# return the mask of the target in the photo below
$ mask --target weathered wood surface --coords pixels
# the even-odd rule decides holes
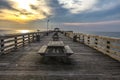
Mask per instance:
[[[65,49],[68,56],[69,56],[73,54],[74,54],[74,53],[71,48],[67,45],[66,44]]]
[[[41,54],[39,55],[44,56],[46,52],[47,46],[48,45],[44,45],[39,49],[38,54]]]
[[[16,50],[16,52],[12,52],[6,55],[4,55],[0,56],[0,80],[120,80],[120,63],[105,55],[91,48],[79,43],[75,42],[74,42],[70,39],[61,35],[59,36],[63,38],[60,39],[63,40],[65,45],[69,45],[74,52],[74,53],[76,53],[69,57],[68,63],[65,63],[65,64],[58,61],[56,60],[58,59],[48,59],[48,61],[46,64],[43,60],[42,56],[41,56],[38,54],[37,53],[41,46],[47,44],[51,39],[52,41],[51,35],[44,37],[41,42],[31,43],[30,45],[20,49]]]
[[[68,31],[70,32],[66,32],[66,30],[64,33],[67,37],[74,38],[75,35],[76,37],[75,41],[84,43],[85,44],[103,53],[113,58],[114,59],[118,60],[119,62],[120,60],[120,44],[119,46],[120,42],[120,38],[111,37],[103,36],[89,34],[79,33],[75,33]]]
[[[53,46],[62,47],[63,46],[64,48],[64,44],[63,41],[49,41],[48,46],[53,47],[51,46],[55,47]]]
[[[50,42],[46,45],[43,45],[38,52],[39,55],[40,53],[40,55],[45,57],[48,56],[46,57],[50,56],[48,57],[54,57],[52,56],[57,57],[67,57],[73,54],[73,52],[69,46],[67,45],[66,47],[63,42],[64,41],[48,41]]]
[[[33,42],[38,41],[40,41],[40,37],[41,38],[47,33],[45,32],[34,32],[32,33],[18,34],[12,34],[0,35],[0,55],[2,55],[14,50],[19,49],[17,48],[24,47],[26,45],[28,45]]]

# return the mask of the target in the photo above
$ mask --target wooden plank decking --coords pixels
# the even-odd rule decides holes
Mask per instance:
[[[53,59],[48,60],[46,64],[43,60],[43,57],[38,54],[37,53],[39,49],[41,46],[47,44],[51,39],[52,41],[52,35],[46,36],[38,43],[39,42],[33,43],[30,44],[30,45],[23,48],[19,49],[14,52],[8,53],[10,54],[0,56],[0,80],[120,80],[120,63],[101,53],[83,44],[82,44],[75,42],[74,42],[70,39],[60,34],[61,39],[64,43],[65,45],[69,45],[74,52],[76,54],[71,55],[69,58],[68,63],[62,63],[57,61]]]

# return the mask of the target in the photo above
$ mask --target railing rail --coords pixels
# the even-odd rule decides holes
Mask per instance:
[[[12,34],[8,35],[0,36],[0,55],[3,54],[10,52],[8,51],[16,50],[20,47],[24,47],[24,46],[29,44],[35,41],[36,41],[38,35],[38,37],[42,37],[47,33],[45,32],[34,32],[32,33],[21,34],[17,34],[11,35]]]
[[[73,36],[77,35],[78,36],[77,41],[85,44],[105,54],[106,54],[111,57],[119,61],[120,61],[120,38],[115,38],[103,36],[100,36],[88,34],[78,33],[68,32],[64,32],[64,34],[67,34],[65,35],[71,38],[73,38]]]

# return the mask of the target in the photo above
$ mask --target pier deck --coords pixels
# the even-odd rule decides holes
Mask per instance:
[[[30,45],[26,46],[8,54],[0,56],[0,80],[120,80],[120,64],[118,61],[114,60],[106,55],[91,48],[83,44],[77,42],[73,42],[72,39],[71,39],[60,34],[60,40],[62,40],[63,41],[65,45],[69,45],[72,50],[73,50],[74,54],[69,57],[68,63],[55,62],[57,61],[55,60],[48,60],[46,64],[43,60],[43,57],[38,54],[37,53],[41,46],[47,44],[51,39],[52,41],[52,34],[48,35],[50,36],[44,36],[46,37],[42,38],[40,42],[32,43]]]

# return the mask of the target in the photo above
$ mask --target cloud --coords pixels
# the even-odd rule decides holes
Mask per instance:
[[[99,0],[58,0],[59,4],[64,8],[69,10],[69,11],[74,14],[81,13],[79,12],[85,11],[92,8],[97,2]]]
[[[68,11],[74,14],[78,14],[84,12],[92,12],[101,11],[108,10],[112,9],[117,6],[120,5],[120,0],[103,0],[105,1],[97,0],[58,0],[58,1],[62,8],[64,8],[68,10],[70,10]]]
[[[103,0],[105,1],[98,0],[95,6],[93,8],[92,7],[90,11],[98,11],[109,10],[114,8],[119,5],[120,5],[120,0]]]
[[[0,3],[0,9],[6,9],[4,8],[10,9],[14,9],[10,6],[12,5],[6,1],[8,0],[1,0]]]
[[[100,32],[105,32],[103,31],[107,32],[105,31],[110,32],[120,32],[120,20],[114,20],[112,21],[105,21],[97,22],[93,22],[89,23],[91,22],[87,23],[65,23],[63,24],[65,29],[67,30],[71,30],[77,32],[81,32],[79,31],[84,32],[90,32],[88,31],[93,32],[97,32],[95,31]]]
[[[47,17],[48,16],[52,15],[52,13],[51,8],[46,4],[48,3],[44,0],[1,0],[0,3],[0,19],[3,20],[9,20],[18,22],[22,23],[30,21],[39,19],[43,19]]]
[[[85,23],[64,23],[65,26],[88,26],[86,27],[91,26],[106,25],[110,25],[119,24],[120,26],[120,20],[115,20],[113,21],[109,21],[97,22]]]
[[[70,22],[68,23],[73,22],[90,22],[103,21],[118,20],[120,20],[120,0],[115,0],[117,1],[113,0],[106,0],[100,1],[102,0],[96,0],[96,2],[94,6],[93,6],[89,9],[85,11],[81,11],[77,13],[74,13],[70,14],[70,10],[69,12],[67,8],[67,11],[64,7],[61,12],[61,9],[62,7],[58,9],[57,10],[59,11],[56,11],[60,13],[56,16],[55,17],[53,20],[55,20],[55,22],[64,22],[62,23],[66,22]],[[65,0],[68,1],[70,0]],[[66,11],[68,12],[65,12]]]

